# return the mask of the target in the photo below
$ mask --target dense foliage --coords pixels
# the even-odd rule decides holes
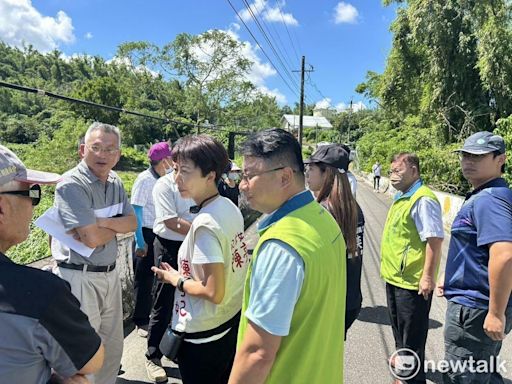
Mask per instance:
[[[386,0],[385,4],[398,3],[396,18],[390,27],[394,37],[384,73],[368,72],[366,80],[355,89],[377,103],[378,109],[366,123],[365,133],[358,142],[359,156],[363,168],[368,170],[376,159],[387,164],[391,154],[404,150],[417,151],[421,158],[424,177],[436,187],[444,190],[462,193],[467,190],[467,185],[462,179],[457,160],[451,152],[455,146],[472,133],[482,130],[492,131],[496,129],[510,141],[510,124],[507,119],[512,112],[512,27],[512,4],[505,0],[480,1],[440,0],[425,1],[419,0]]]

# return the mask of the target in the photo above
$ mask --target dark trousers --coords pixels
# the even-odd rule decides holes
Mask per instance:
[[[157,280],[154,287],[153,305],[151,311],[149,324],[147,341],[148,345],[146,356],[149,360],[154,359],[161,359],[162,355],[159,346],[161,340],[171,320],[173,307],[175,287],[170,284],[165,284]],[[177,261],[177,256],[179,248],[182,242],[169,240],[156,236],[154,243],[154,249],[155,265],[159,265],[160,261],[169,263],[174,269],[178,270]]]
[[[373,186],[374,190],[377,189],[377,191],[380,187],[380,176],[374,176],[373,180],[374,182]]]
[[[178,363],[181,376],[184,384],[201,384],[205,383],[214,384],[227,384],[235,356],[238,328],[238,326],[233,326],[227,334],[218,340],[202,344],[195,344],[184,341],[178,353]]]
[[[133,321],[136,326],[144,326],[148,324],[152,303],[152,290],[154,275],[150,268],[154,265],[154,258],[153,243],[155,236],[152,229],[143,227],[142,230],[145,243],[148,245],[147,254],[145,257],[139,257],[133,254],[134,284],[134,310],[132,318]]]
[[[483,326],[488,310],[473,308],[449,301],[447,307],[444,331],[445,349],[445,360],[451,363],[451,367],[458,367],[462,369],[451,370],[443,374],[443,382],[447,384],[480,383],[500,384],[504,383],[500,370],[500,362],[497,358],[501,349],[502,341],[494,341],[483,331]],[[506,314],[505,335],[512,330],[512,308],[507,308]],[[474,368],[489,367],[484,370]],[[508,355],[502,360],[508,360]]]
[[[396,350],[404,349],[413,350],[419,359],[408,359],[414,365],[403,372],[395,371],[402,377],[409,377],[411,373],[416,371],[419,363],[418,373],[411,379],[402,381],[408,383],[426,383],[426,379],[424,370],[425,348],[428,330],[429,318],[429,314],[432,298],[432,294],[427,301],[415,290],[408,290],[386,283],[386,292],[388,309],[395,342]],[[415,356],[407,351],[403,351],[398,354],[401,356]]]

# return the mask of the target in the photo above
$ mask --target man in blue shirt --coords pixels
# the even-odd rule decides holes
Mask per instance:
[[[463,175],[474,188],[466,197],[464,204],[452,224],[451,237],[447,260],[444,285],[444,295],[448,300],[445,327],[445,359],[454,363],[460,362],[457,369],[452,368],[444,377],[444,383],[504,383],[499,371],[501,366],[497,358],[501,348],[502,341],[512,328],[512,192],[505,181],[501,176],[504,171],[505,157],[505,146],[503,138],[488,132],[478,132],[468,138],[459,150]]]

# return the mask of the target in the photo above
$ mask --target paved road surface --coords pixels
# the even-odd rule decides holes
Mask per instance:
[[[388,209],[391,201],[386,195],[373,193],[370,187],[359,180],[358,200],[365,214],[366,222],[362,285],[363,295],[363,307],[359,318],[350,329],[346,343],[345,382],[349,384],[356,383],[381,384],[391,383],[393,379],[388,369],[387,359],[394,351],[394,343],[386,309],[385,286],[379,275],[380,260],[379,255],[380,239]],[[144,361],[145,341],[132,331],[125,339],[125,348],[122,364],[125,371],[117,380],[117,384],[128,384],[149,383],[145,373]],[[430,328],[426,351],[426,358],[437,361],[443,358],[443,326],[446,303],[443,298],[434,297],[430,317]],[[501,358],[510,361],[507,365],[506,384],[512,384],[512,334],[504,342]],[[177,369],[164,359],[164,365],[168,367],[169,383],[181,383]],[[428,383],[442,383],[441,374],[435,372],[427,374]],[[441,267],[444,269],[449,236],[445,240]],[[254,228],[249,232],[253,242],[255,241]]]

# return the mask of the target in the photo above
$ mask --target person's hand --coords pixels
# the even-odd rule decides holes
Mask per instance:
[[[441,281],[437,283],[435,291],[437,297],[443,297],[444,295],[444,282],[441,282]]]
[[[424,299],[428,300],[429,296],[433,291],[435,287],[435,281],[431,278],[427,276],[422,276],[419,283],[418,295],[423,295]]]
[[[72,236],[74,240],[81,241],[80,235],[78,233],[76,229],[73,229],[66,232],[66,233]]]
[[[504,314],[498,316],[489,312],[486,317],[484,321],[483,328],[485,333],[494,341],[500,341],[505,339],[505,334],[504,332],[506,319]]]
[[[111,218],[96,218],[96,225],[99,227],[107,227],[107,221]]]
[[[176,286],[178,281],[180,277],[180,274],[166,262],[162,262],[160,265],[160,268],[154,266],[150,269],[154,272],[158,279],[165,283],[172,284],[170,285]]]
[[[147,254],[148,246],[146,243],[143,248],[139,248],[137,247],[135,251],[135,255],[138,257],[145,257]]]

